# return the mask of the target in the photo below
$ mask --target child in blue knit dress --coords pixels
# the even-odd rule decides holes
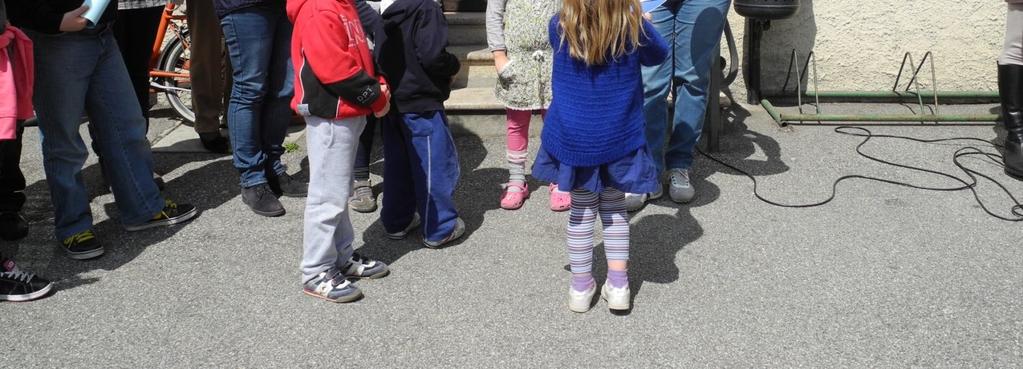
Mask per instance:
[[[553,71],[553,99],[541,137],[541,148],[533,168],[534,178],[559,184],[560,190],[571,191],[571,207],[567,233],[568,251],[572,275],[568,309],[577,312],[589,311],[597,286],[592,275],[594,229],[598,213],[603,224],[605,249],[608,263],[608,277],[600,293],[611,310],[629,310],[631,301],[627,273],[629,250],[629,227],[623,192],[638,193],[653,192],[658,187],[658,178],[654,162],[647,149],[644,135],[643,90],[640,67],[660,64],[667,56],[668,46],[651,25],[643,19],[639,0],[565,0],[562,10],[552,20],[549,26],[550,41],[554,48]]]

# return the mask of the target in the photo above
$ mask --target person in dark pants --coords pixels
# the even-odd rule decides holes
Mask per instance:
[[[151,69],[150,61],[157,31],[166,2],[165,0],[120,0],[113,30],[133,87],[141,109],[148,122],[150,107],[150,80],[149,73]]]
[[[88,156],[87,147],[80,133],[82,114],[88,115],[93,140],[103,161],[102,169],[113,193],[121,222],[127,231],[138,231],[188,222],[199,213],[193,205],[174,203],[162,195],[153,180],[153,158],[146,136],[146,126],[112,30],[118,3],[111,2],[91,29],[86,27],[90,23],[82,16],[88,8],[81,5],[81,0],[38,0],[11,2],[8,7],[11,23],[23,29],[33,43],[35,77],[33,100],[42,139],[43,164],[54,209],[55,234],[67,256],[77,260],[91,259],[103,255],[104,249],[92,229],[93,221],[88,192],[81,173]]]
[[[29,115],[32,109],[31,104],[30,88],[19,88],[19,85],[32,85],[32,73],[25,69],[17,60],[32,60],[26,55],[13,55],[20,51],[13,43],[22,41],[24,49],[21,53],[31,49],[31,43],[20,31],[8,26],[6,7],[4,0],[0,0],[0,69],[6,72],[5,77],[13,77],[15,73],[23,72],[24,79],[7,78],[0,82],[0,89],[4,90],[7,103],[14,102],[13,116],[5,109],[0,115],[6,130],[4,140],[0,140],[0,239],[7,241],[14,241],[27,237],[29,229],[27,221],[19,214],[26,200],[23,192],[26,185],[20,166],[23,127],[20,115]],[[52,290],[53,283],[46,279],[19,269],[13,260],[0,255],[0,301],[27,301],[37,299],[46,295]],[[9,127],[15,129],[13,140],[10,134]],[[10,94],[11,81],[14,94]],[[3,104],[6,109],[12,106],[9,104]]]
[[[1003,52],[998,61],[998,81],[1002,111],[1002,121],[1007,133],[1004,141],[1005,151],[1003,160],[1006,173],[1013,177],[1023,180],[1023,0],[1007,0],[1008,6],[1006,34]]]
[[[230,143],[226,137],[221,134],[221,116],[228,103],[230,91],[230,66],[226,56],[223,33],[218,21],[212,2],[208,0],[186,0],[186,16],[191,40],[190,69],[192,101],[195,117],[195,129],[204,148],[210,152],[226,154],[230,152]]]
[[[377,209],[376,197],[373,192],[369,169],[377,125],[379,121],[374,115],[368,115],[366,126],[359,138],[359,145],[356,153],[355,162],[354,178],[352,194],[349,204],[352,210],[363,213],[370,213]],[[374,6],[380,7],[378,2],[369,2],[365,0],[355,0],[356,7],[374,59],[379,64],[379,52],[380,48],[375,46],[382,44],[386,35],[383,28],[383,21],[378,10]]]
[[[384,145],[385,167],[384,197],[381,213],[381,221],[390,239],[403,239],[421,223],[423,244],[430,248],[440,248],[460,238],[465,233],[465,223],[459,218],[453,197],[460,175],[458,155],[448,125],[443,102],[449,97],[452,79],[461,67],[457,57],[447,52],[447,22],[439,5],[429,0],[398,0],[385,9],[382,16],[387,39],[381,46],[380,64],[391,88],[393,109],[382,121],[381,126]]]
[[[242,200],[257,215],[272,217],[284,215],[285,211],[277,196],[306,197],[308,185],[290,177],[281,160],[284,150],[283,144],[291,118],[290,100],[294,92],[293,70],[290,55],[292,25],[285,14],[285,0],[214,0],[214,6],[221,23],[233,71],[232,93],[228,111],[228,120],[235,167],[239,172]]]

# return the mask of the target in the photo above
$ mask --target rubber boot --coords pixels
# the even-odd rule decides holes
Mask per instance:
[[[1002,120],[1007,133],[1005,143],[1004,163],[1006,173],[1019,179],[1023,179],[1023,65],[998,65],[998,80],[1002,111]]]

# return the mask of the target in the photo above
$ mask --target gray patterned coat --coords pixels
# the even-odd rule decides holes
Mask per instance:
[[[509,60],[505,67],[498,72],[498,80],[495,89],[496,97],[509,108],[519,110],[547,109],[551,101],[552,48],[550,44],[547,29],[551,19],[561,8],[561,0],[489,0],[486,14],[488,41],[491,50],[506,50]]]

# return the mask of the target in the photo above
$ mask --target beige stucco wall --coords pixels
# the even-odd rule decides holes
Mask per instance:
[[[763,49],[763,86],[765,93],[777,92],[783,84],[791,50],[795,47],[803,59],[810,49],[816,52],[821,90],[874,90],[891,89],[903,55],[908,50],[919,60],[927,50],[935,53],[938,85],[940,90],[992,90],[997,88],[995,76],[996,59],[1000,52],[1004,35],[1006,4],[1000,0],[803,0],[800,12],[793,18],[774,22],[764,36]],[[732,12],[729,20],[741,49],[744,42],[744,18]],[[731,87],[738,101],[745,101],[744,79],[740,78]]]

